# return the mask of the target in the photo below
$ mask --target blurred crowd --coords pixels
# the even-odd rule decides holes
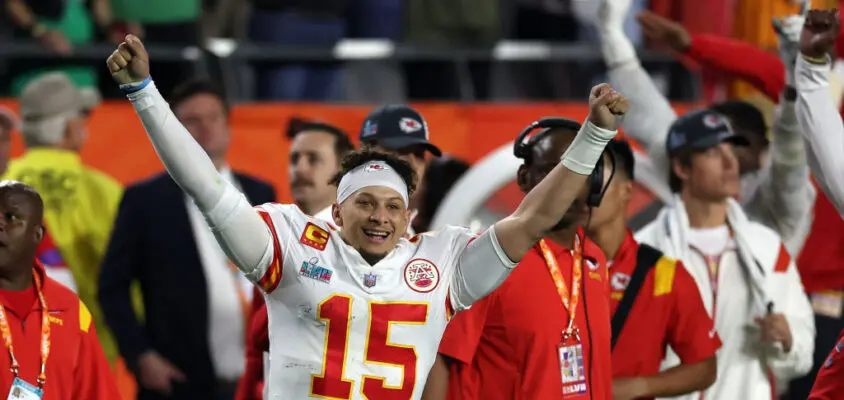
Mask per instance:
[[[37,189],[44,199],[46,234],[36,253],[49,275],[75,291],[91,311],[103,347],[127,399],[261,399],[266,335],[259,318],[263,295],[232,266],[204,224],[202,213],[165,172],[124,188],[115,179],[84,164],[79,155],[87,140],[86,117],[114,87],[104,66],[78,65],[63,58],[77,46],[97,41],[117,43],[128,33],[139,35],[149,45],[189,45],[214,36],[247,41],[312,46],[332,45],[343,38],[382,38],[432,47],[488,47],[505,38],[591,44],[601,47],[607,74],[573,66],[527,65],[513,76],[530,99],[553,99],[567,90],[584,93],[594,80],[609,79],[633,104],[623,126],[626,137],[645,150],[635,156],[619,150],[617,164],[621,182],[635,179],[666,204],[710,201],[707,196],[738,197],[735,211],[747,219],[716,223],[718,230],[693,231],[688,242],[701,243],[700,258],[675,249],[674,256],[703,269],[725,251],[742,222],[748,224],[752,243],[773,252],[770,268],[794,274],[781,291],[792,330],[784,362],[750,375],[719,364],[760,362],[726,337],[746,327],[726,320],[746,317],[734,313],[714,321],[725,342],[719,353],[718,379],[729,378],[732,385],[748,387],[747,397],[728,397],[732,389],[718,388],[723,399],[758,399],[759,387],[787,399],[804,399],[844,323],[844,282],[840,256],[820,249],[844,234],[844,224],[816,225],[841,220],[812,182],[794,110],[795,89],[770,19],[796,13],[801,4],[785,0],[705,1],[634,0],[621,21],[610,21],[599,12],[599,1],[329,0],[215,0],[3,0],[11,38],[34,41],[58,56],[49,63],[31,60],[9,63],[2,82],[20,104],[17,112],[0,107],[0,167],[2,178],[22,181]],[[328,220],[337,189],[329,182],[339,170],[341,158],[359,146],[391,152],[412,164],[421,181],[411,201],[413,233],[428,231],[447,192],[471,166],[461,160],[442,154],[429,137],[423,116],[407,106],[387,106],[375,112],[394,120],[395,132],[384,129],[346,132],[328,122],[293,118],[285,128],[290,142],[287,171],[291,196],[304,213]],[[228,97],[214,81],[194,78],[191,68],[152,61],[154,79],[176,115],[220,170],[254,204],[276,201],[272,185],[242,173],[226,162],[231,140]],[[257,65],[259,100],[330,100],[343,66],[336,63]],[[648,74],[632,50],[647,43],[667,49],[682,62],[701,68],[707,110],[679,118],[670,107],[660,73]],[[410,61],[403,66],[407,97],[416,100],[451,98],[457,86],[452,64]],[[723,136],[704,153],[711,163],[699,168],[692,165],[699,153],[683,146],[728,124],[730,143],[741,137],[742,149],[720,147]],[[491,62],[476,62],[469,65],[478,99],[489,99]],[[669,233],[653,233],[663,225],[690,223],[684,209],[668,208],[646,234],[657,244]],[[20,157],[8,160],[12,132],[21,133],[26,150]],[[728,193],[723,174],[742,174],[738,193]],[[627,198],[620,195],[609,205],[623,211]],[[678,200],[684,186],[694,188],[689,197]],[[839,107],[841,86],[831,85]],[[614,292],[626,288],[613,277]],[[668,354],[676,365],[684,354]],[[738,273],[731,284],[744,285]],[[711,370],[703,380],[716,381]],[[674,168],[689,172],[681,178]]]
[[[78,85],[99,87],[107,98],[118,95],[97,63],[68,58],[75,47],[98,42],[114,43],[128,33],[138,34],[150,45],[191,46],[211,38],[227,38],[259,44],[330,47],[345,38],[385,39],[433,49],[465,48],[490,49],[502,40],[544,41],[589,46],[597,44],[597,32],[589,22],[595,12],[597,2],[580,0],[500,0],[478,1],[425,0],[326,0],[322,1],[158,0],[5,0],[0,34],[19,41],[31,41],[56,54],[56,58],[14,59],[0,65],[5,77],[0,83],[0,91],[16,96],[30,77],[46,69],[62,68]],[[467,88],[473,100],[577,98],[602,77],[600,62],[519,62],[502,64],[478,60],[462,63],[440,61],[386,62],[343,62],[273,63],[266,60],[233,70],[248,88],[250,100],[322,100],[381,101],[458,99]],[[773,51],[776,42],[768,27],[771,17],[796,11],[791,0],[705,1],[635,0],[624,27],[636,47],[646,44],[634,16],[646,10],[682,23],[691,33],[731,36]],[[167,61],[154,64],[160,87],[168,92],[180,81],[197,73],[192,63]],[[662,87],[672,97],[692,95],[687,75],[664,67],[658,69]],[[829,6],[834,0],[815,1],[815,8]]]

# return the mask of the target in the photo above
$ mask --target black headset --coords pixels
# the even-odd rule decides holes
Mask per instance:
[[[581,124],[577,121],[566,118],[552,117],[544,117],[532,123],[520,132],[514,143],[514,155],[528,163],[532,162],[532,147],[537,141],[554,129],[563,129],[578,132],[581,128]],[[611,152],[605,149],[603,154],[605,154],[609,157],[612,167],[607,184],[604,186],[604,170],[603,155],[596,165],[588,180],[589,192],[587,199],[587,205],[590,207],[598,207],[600,204],[615,173],[615,158]],[[541,131],[527,138],[527,136],[537,129],[542,129]]]

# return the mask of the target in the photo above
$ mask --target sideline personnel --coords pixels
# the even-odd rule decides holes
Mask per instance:
[[[91,313],[73,292],[47,275],[35,256],[37,246],[44,236],[43,217],[43,200],[33,188],[16,181],[1,181],[0,186],[0,269],[0,331],[8,359],[3,355],[1,363],[9,363],[10,368],[0,367],[0,393],[6,392],[9,399],[77,400],[112,400],[120,398],[113,376],[97,338]]]
[[[708,388],[717,378],[716,351],[722,346],[714,330],[714,324],[705,309],[696,283],[679,261],[665,257],[661,251],[637,242],[626,224],[626,209],[633,190],[634,158],[631,148],[626,142],[614,140],[608,146],[617,163],[616,174],[609,184],[600,207],[595,208],[588,229],[589,235],[602,250],[608,259],[612,323],[613,399],[618,400],[676,396]],[[679,356],[683,363],[660,373],[660,365],[668,344]]]
[[[449,399],[459,400],[536,399],[566,399],[611,399],[610,321],[605,259],[599,248],[584,237],[580,226],[586,223],[589,200],[592,196],[600,196],[609,174],[603,172],[595,187],[592,176],[583,191],[554,229],[530,252],[497,290],[456,317],[447,327],[439,348],[441,358],[432,370],[426,390],[426,398],[441,398],[447,380]],[[517,181],[522,191],[527,194],[559,161],[580,129],[580,124],[572,120],[556,118],[541,120],[538,128],[544,128],[527,140],[517,140],[516,155],[525,160],[518,172]],[[595,169],[605,171],[612,168],[608,162]],[[577,335],[565,335],[570,326]],[[443,359],[449,365],[445,374]],[[562,366],[559,359],[567,360]]]

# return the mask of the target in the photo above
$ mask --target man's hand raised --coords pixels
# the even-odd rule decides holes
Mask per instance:
[[[150,75],[149,68],[149,59],[148,54],[140,39],[133,35],[127,35],[125,39],[107,59],[107,65],[114,80],[121,85],[142,82]]]
[[[637,15],[637,19],[641,25],[644,35],[649,39],[661,44],[665,44],[677,52],[686,52],[691,45],[691,37],[689,33],[683,25],[677,22],[668,19],[649,11],[645,11]]]
[[[618,128],[618,119],[626,113],[628,109],[628,101],[624,96],[612,89],[611,84],[603,83],[592,88],[590,95],[589,102],[590,111],[588,120],[596,126],[603,129],[614,131]]]
[[[840,17],[837,10],[810,10],[806,18],[800,38],[800,51],[808,61],[821,62],[825,62],[834,45],[840,29]]]

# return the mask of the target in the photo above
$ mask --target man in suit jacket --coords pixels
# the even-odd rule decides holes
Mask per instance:
[[[199,211],[167,174],[162,174],[127,188],[120,207],[100,277],[100,298],[106,320],[115,333],[120,351],[139,382],[138,399],[233,399],[237,381],[244,371],[246,325],[252,289],[236,269],[232,269]],[[176,115],[210,156],[219,170],[255,204],[275,201],[275,194],[270,185],[230,170],[225,162],[225,154],[230,142],[227,120],[228,112],[222,93],[208,82],[189,82],[175,90],[169,101]],[[143,323],[135,313],[130,296],[130,284],[139,281],[144,301]]]

